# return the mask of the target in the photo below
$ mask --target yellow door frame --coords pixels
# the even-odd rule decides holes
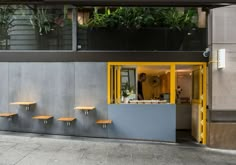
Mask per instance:
[[[117,69],[117,103],[120,104],[120,102],[121,98],[120,100],[121,94],[121,66],[118,66]]]
[[[202,89],[201,94],[202,92],[201,111],[200,117],[199,119],[201,124],[200,128],[201,128],[200,132],[202,144],[206,144],[206,136],[207,132],[206,126],[207,114],[206,110],[207,96],[207,74],[207,63],[203,62],[108,62],[107,65],[108,70],[107,73],[107,103],[110,104],[111,102],[111,87],[110,83],[111,79],[110,67],[112,66],[116,66],[118,67],[118,71],[116,74],[115,80],[118,80],[116,86],[117,84],[116,91],[117,101],[114,102],[119,103],[120,103],[120,92],[121,94],[120,81],[121,77],[120,72],[121,66],[131,65],[132,66],[151,66],[156,65],[154,66],[162,65],[166,65],[170,66],[170,104],[175,104],[176,90],[176,81],[175,83],[176,75],[176,65],[198,65],[202,67],[202,83],[199,83],[203,85],[201,88]]]
[[[201,120],[202,127],[203,127],[201,136],[202,140],[202,144],[204,144],[204,146],[207,142],[207,126],[206,128],[207,122],[206,123],[207,119],[207,108],[206,110],[207,104],[207,66],[205,63],[202,67],[203,81],[203,90],[202,107],[201,111],[202,115],[202,122]]]

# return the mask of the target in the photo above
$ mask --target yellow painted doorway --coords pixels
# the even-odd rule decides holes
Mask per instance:
[[[206,144],[206,133],[207,135],[206,122],[207,113],[206,110],[207,91],[206,87],[207,83],[206,73],[207,75],[206,69],[206,64],[203,65],[193,66],[192,77],[192,123],[192,135],[199,143]]]

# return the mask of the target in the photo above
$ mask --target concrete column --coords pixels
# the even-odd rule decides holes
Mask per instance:
[[[213,9],[210,13],[208,18],[209,26],[208,47],[211,48],[211,52],[210,61],[208,67],[208,103],[209,107],[208,116],[208,145],[212,147],[236,149],[236,144],[233,139],[235,138],[236,134],[236,82],[236,30],[236,6],[227,6],[229,7],[224,7]],[[222,48],[226,49],[226,68],[222,69],[217,69],[217,51]]]
[[[236,23],[235,17],[236,15],[236,6],[231,6],[225,7],[215,9],[211,12],[209,21],[212,25],[212,29],[209,36],[210,37],[209,41],[210,41],[209,45],[212,49],[212,53],[210,59],[209,70],[210,78],[209,76],[210,83],[209,85],[211,89],[210,91],[210,98],[209,106],[210,104],[210,109],[215,110],[231,110],[236,111],[236,87],[235,83],[236,79],[235,74],[236,76],[236,27],[235,29]],[[221,70],[217,69],[217,50],[222,48],[226,48],[226,68]]]

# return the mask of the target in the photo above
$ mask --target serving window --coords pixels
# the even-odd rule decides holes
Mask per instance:
[[[175,80],[175,65],[168,63],[110,63],[108,65],[108,104],[161,104],[165,103],[167,104],[171,103],[175,104],[175,88],[173,83]],[[173,85],[173,87],[170,86]]]

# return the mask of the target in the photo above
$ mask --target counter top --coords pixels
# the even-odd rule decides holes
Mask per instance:
[[[157,104],[168,103],[167,100],[130,100],[129,103],[132,104]]]

